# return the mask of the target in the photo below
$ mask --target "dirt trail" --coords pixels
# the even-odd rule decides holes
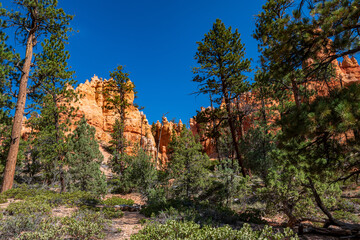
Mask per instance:
[[[138,233],[141,230],[143,226],[139,223],[140,220],[144,218],[145,217],[141,214],[137,212],[124,212],[124,216],[121,218],[112,220],[112,228],[115,229],[121,229],[121,232],[109,233],[107,237],[104,239],[109,240],[121,240],[130,239],[130,235]]]

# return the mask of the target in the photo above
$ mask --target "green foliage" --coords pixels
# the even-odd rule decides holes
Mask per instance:
[[[36,214],[49,215],[51,212],[51,208],[49,204],[32,201],[19,201],[21,202],[16,202],[10,203],[8,207],[6,209],[6,213],[10,215],[29,215]]]
[[[14,106],[11,96],[11,87],[14,83],[13,81],[16,77],[16,69],[14,66],[17,56],[12,52],[10,47],[5,43],[8,38],[4,32],[0,29],[0,139],[2,139],[2,143],[0,145],[0,173],[2,173],[5,167],[5,163],[6,155],[8,151],[10,140],[11,122],[10,111]],[[2,28],[5,24],[0,18],[0,25]],[[0,6],[1,9],[1,3]]]
[[[98,194],[105,194],[107,190],[105,177],[100,168],[104,156],[100,152],[98,144],[95,138],[95,129],[86,123],[85,118],[82,118],[78,124],[77,128],[74,131],[69,137],[68,142],[70,151],[66,154],[66,158],[69,168],[67,172],[68,182],[69,189],[73,191],[78,190],[87,191]]]
[[[147,205],[145,208],[141,209],[141,213],[148,217],[152,217],[154,221],[164,222],[168,220],[180,220],[193,221],[199,223],[203,225],[207,225],[220,226],[224,224],[233,224],[235,225],[237,221],[242,221],[249,218],[247,216],[242,216],[233,211],[229,207],[225,207],[217,204],[197,201],[184,200],[176,199],[170,199],[165,202],[158,202]],[[260,218],[255,220],[255,222],[259,222]],[[257,218],[255,215],[253,219]]]
[[[196,74],[192,81],[200,83],[199,92],[206,94],[210,94],[213,96],[218,96],[215,100],[219,105],[224,97],[229,98],[228,94],[238,95],[249,90],[249,84],[245,81],[247,77],[242,73],[250,71],[250,60],[244,59],[245,51],[245,47],[241,42],[240,35],[236,29],[233,33],[231,27],[227,28],[218,18],[209,33],[205,34],[204,38],[201,42],[197,42],[198,48],[195,58],[200,66],[192,70]]]
[[[104,216],[107,219],[120,218],[124,216],[124,214],[120,209],[114,208],[103,208],[101,212]]]
[[[202,153],[202,145],[196,142],[190,130],[184,128],[178,137],[175,135],[169,145],[170,152],[169,159],[170,160],[167,169],[170,179],[174,179],[172,189],[177,197],[184,197],[189,198],[198,195],[200,191],[204,190],[207,186],[209,177],[208,178],[209,173],[207,167],[209,164],[209,159],[207,155]]]
[[[26,124],[33,129],[29,137],[30,142],[27,148],[27,152],[30,158],[27,162],[25,172],[29,174],[30,180],[34,180],[33,176],[42,171],[46,180],[49,184],[59,180],[62,185],[62,190],[65,191],[64,180],[64,157],[68,149],[65,139],[65,132],[69,132],[70,121],[74,114],[74,108],[69,106],[69,102],[76,101],[78,97],[74,90],[68,87],[75,84],[76,82],[73,78],[74,71],[70,71],[70,68],[67,63],[70,57],[69,52],[65,50],[66,41],[68,38],[68,33],[72,29],[66,28],[50,35],[50,37],[42,42],[42,51],[35,55],[34,71],[31,78],[36,90],[35,92],[30,92],[29,95],[33,100],[35,109],[40,109],[41,113],[40,116],[33,115]]]
[[[71,217],[59,218],[50,216],[52,207],[62,205],[73,206],[77,206],[81,209],[89,204],[97,204],[102,202],[97,197],[88,192],[75,192],[57,193],[52,191],[40,189],[29,189],[25,184],[20,187],[11,189],[0,195],[0,197],[20,199],[20,201],[11,203],[4,211],[5,215],[3,218],[0,218],[0,239],[10,239],[14,237],[19,237],[15,239],[65,239],[69,237],[77,239],[102,239],[105,235],[104,230],[110,223],[104,218],[120,217],[124,214],[120,210],[114,211],[93,212],[86,209],[75,213]]]
[[[21,185],[20,187],[11,189],[1,194],[0,193],[0,197],[6,198],[12,198],[36,203],[45,204],[51,205],[52,207],[61,205],[76,206],[80,206],[84,204],[91,203],[93,204],[100,203],[99,196],[96,196],[90,192],[83,192],[79,191],[73,192],[58,193],[53,191],[43,189],[29,188],[25,185]]]
[[[263,127],[259,122],[254,122],[254,127],[249,129],[246,133],[240,143],[241,152],[243,153],[244,157],[244,163],[247,168],[251,169],[252,173],[262,177],[262,179],[265,179],[268,173],[268,170],[272,167],[274,163],[270,153],[270,152],[276,148],[274,141],[275,140],[273,135],[267,131],[267,127]]]
[[[249,177],[244,178],[243,176],[239,176],[239,168],[238,163],[233,160],[227,159],[222,159],[221,164],[220,162],[213,173],[213,181],[209,189],[205,193],[208,198],[212,195],[213,201],[218,204],[225,204],[230,207],[233,203],[234,199],[238,199],[236,201],[245,203],[247,197],[248,197],[250,189],[249,186]],[[204,199],[204,195],[199,198]]]
[[[96,213],[88,211],[76,212],[72,217],[56,218],[52,218],[54,217],[44,219],[39,225],[34,228],[32,232],[26,232],[20,235],[18,239],[25,240],[52,239],[66,239],[69,237],[75,239],[88,239],[86,240],[95,239],[102,239],[105,237],[104,228],[110,223],[104,219],[100,213]]]
[[[130,192],[136,190],[148,196],[150,190],[154,188],[157,181],[157,172],[154,165],[151,157],[141,148],[135,147],[132,151],[134,155],[130,156],[129,155],[125,158],[124,169],[122,173],[118,178],[114,180],[115,184],[115,188],[113,192],[125,193]]]
[[[33,214],[31,215],[20,215],[8,216],[1,219],[0,220],[0,239],[2,240],[6,240],[11,239],[15,237],[18,237],[21,233],[31,231],[35,229],[40,225],[44,218],[44,215]]]
[[[289,229],[286,229],[284,233],[279,232],[275,233],[271,227],[266,226],[263,230],[259,231],[255,231],[251,229],[250,225],[246,224],[239,230],[233,230],[231,227],[227,226],[216,228],[208,226],[202,227],[198,224],[189,221],[181,222],[173,221],[169,221],[164,224],[153,223],[148,225],[142,230],[138,234],[131,236],[131,240],[142,239],[189,239],[219,239],[237,239],[241,240],[276,239],[289,239],[294,240],[299,238]]]
[[[358,215],[348,211],[335,210],[333,214],[335,218],[343,221],[350,222],[356,224],[360,222],[360,217]]]
[[[123,167],[123,158],[126,154],[125,152],[129,144],[126,140],[124,136],[124,127],[126,116],[126,109],[133,103],[128,100],[129,93],[134,92],[135,95],[135,85],[131,82],[129,78],[129,74],[125,72],[123,66],[119,65],[113,72],[110,72],[111,81],[108,81],[104,88],[104,95],[108,96],[106,100],[106,105],[104,106],[108,109],[113,110],[117,113],[117,117],[113,126],[112,139],[110,142],[111,146],[110,147],[113,152],[113,158],[114,164],[121,164],[121,172]]]
[[[233,33],[231,27],[227,28],[218,18],[212,28],[205,36],[202,42],[197,42],[198,47],[195,58],[200,66],[193,69],[195,76],[192,81],[199,83],[199,93],[209,94],[211,99],[211,105],[214,97],[214,102],[219,106],[219,110],[223,107],[224,111],[211,109],[208,116],[204,116],[209,119],[208,124],[213,125],[219,125],[226,119],[230,131],[232,151],[234,150],[244,178],[246,174],[238,143],[237,134],[237,127],[242,127],[242,121],[247,114],[245,109],[241,109],[238,107],[234,107],[234,101],[238,106],[238,100],[242,95],[250,90],[250,84],[246,81],[247,77],[244,73],[251,71],[250,66],[250,60],[245,58],[245,47],[241,42],[240,35],[236,29]],[[220,130],[216,127],[210,131],[213,133]],[[218,134],[215,134],[215,141],[217,141]],[[225,104],[221,106],[223,100]]]
[[[258,15],[256,23],[256,30],[254,37],[260,42],[259,47],[262,54],[261,58],[263,67],[265,67],[273,77],[269,77],[277,87],[281,87],[279,83],[289,84],[285,77],[290,74],[294,74],[296,69],[303,67],[306,76],[293,78],[292,79],[299,83],[303,81],[327,81],[329,76],[328,71],[329,66],[334,59],[350,54],[354,54],[359,51],[359,33],[353,30],[358,21],[359,10],[357,1],[317,0],[308,1],[286,0],[275,1],[269,0],[264,4],[262,12]],[[308,61],[311,57],[315,61]],[[302,64],[306,61],[307,65]]]

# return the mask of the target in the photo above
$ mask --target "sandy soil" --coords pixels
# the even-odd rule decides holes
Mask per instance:
[[[139,232],[143,227],[139,222],[141,219],[145,218],[143,215],[137,212],[124,212],[124,216],[121,218],[112,220],[112,228],[113,230],[120,229],[122,230],[119,232],[113,232],[109,233],[105,239],[106,240],[121,240],[130,239],[130,236]]]

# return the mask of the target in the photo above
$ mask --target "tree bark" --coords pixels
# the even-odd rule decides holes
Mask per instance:
[[[293,95],[294,93],[294,98],[297,108],[300,108],[301,100],[299,94],[299,90],[296,82],[293,78],[293,80],[291,80]]]
[[[246,177],[246,171],[244,167],[242,156],[241,157],[239,146],[237,142],[236,134],[236,130],[233,119],[231,108],[231,103],[228,94],[225,89],[227,88],[223,87],[223,92],[225,100],[226,108],[228,115],[228,122],[230,129],[232,137],[232,142],[235,150],[236,156],[237,159],[240,167],[241,167],[241,171],[243,176]]]
[[[26,103],[27,87],[27,83],[29,76],[30,69],[32,58],[35,39],[35,31],[30,31],[27,41],[26,50],[25,61],[22,69],[22,73],[20,81],[19,91],[18,96],[15,113],[12,130],[10,147],[8,155],[4,172],[4,176],[2,185],[1,192],[3,192],[12,188],[14,179],[17,157],[18,153],[21,134],[22,122],[23,117]]]

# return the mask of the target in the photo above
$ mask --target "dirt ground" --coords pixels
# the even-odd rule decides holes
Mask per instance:
[[[121,240],[130,239],[130,236],[139,232],[143,227],[140,223],[139,223],[141,219],[145,218],[143,215],[137,212],[124,212],[124,216],[121,218],[112,220],[112,226],[113,232],[109,233],[105,239],[106,240]],[[113,230],[120,229],[122,230],[119,233]]]

